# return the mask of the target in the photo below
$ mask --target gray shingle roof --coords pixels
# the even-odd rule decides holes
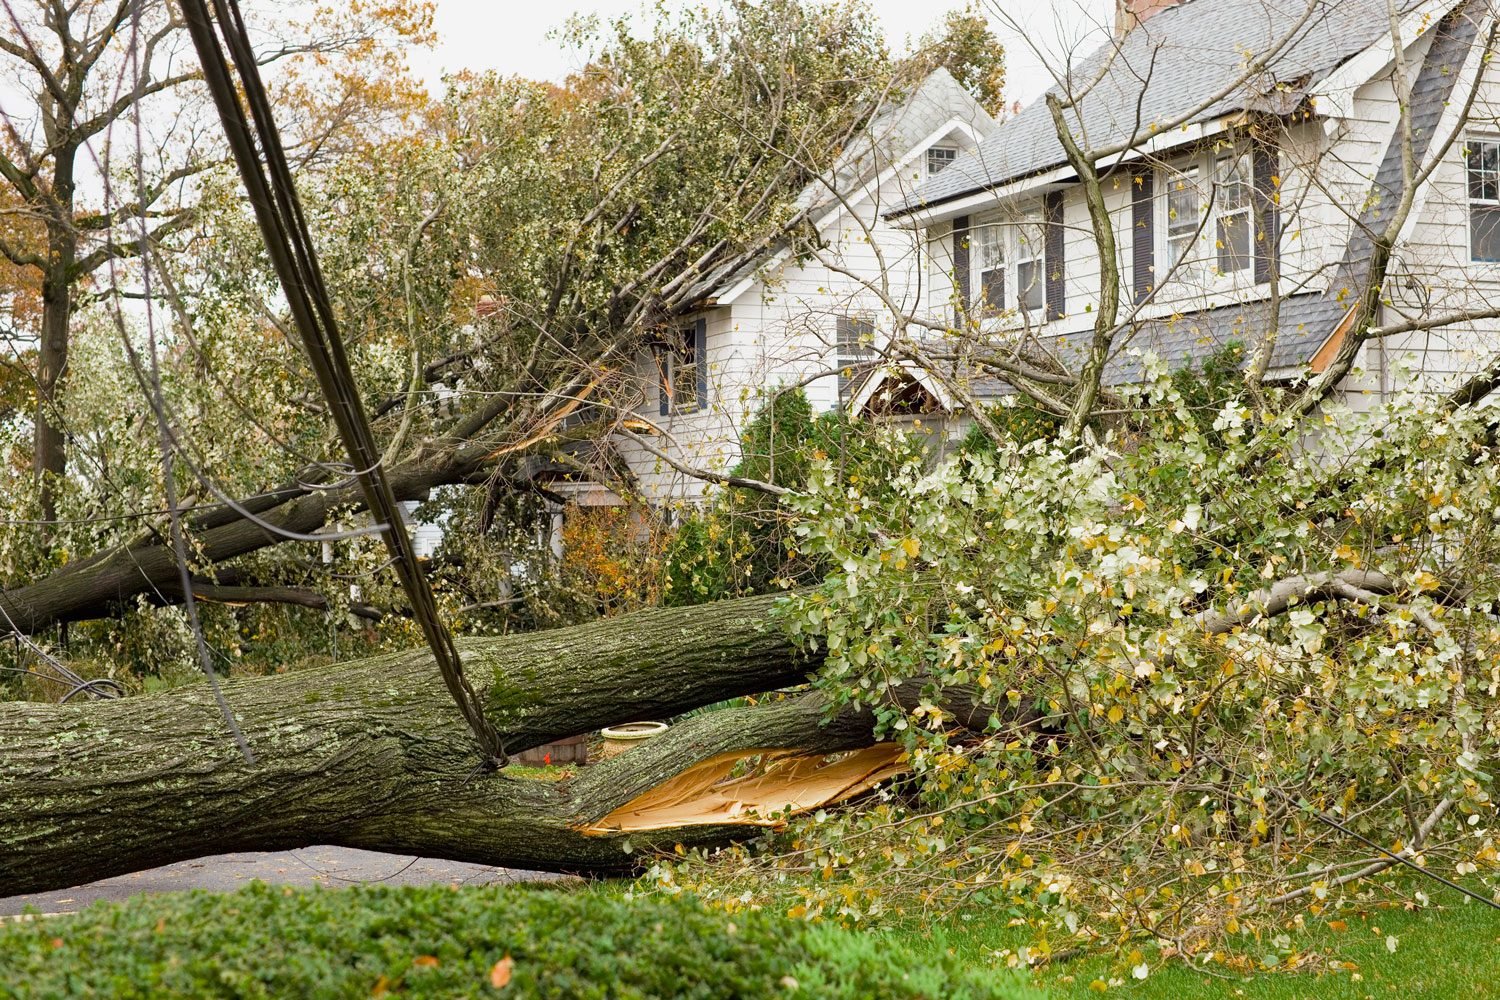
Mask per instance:
[[[1153,354],[1172,371],[1198,365],[1217,352],[1238,343],[1245,351],[1241,360],[1246,362],[1255,346],[1262,342],[1271,321],[1269,302],[1233,304],[1146,321],[1132,334],[1117,336],[1106,366],[1103,383],[1114,386],[1140,383],[1145,377],[1143,355]],[[1276,360],[1284,343],[1320,345],[1344,313],[1347,307],[1318,293],[1303,293],[1282,298],[1276,323],[1278,348],[1273,354],[1272,370],[1284,366]],[[1015,390],[1000,378],[976,364],[959,359],[940,362],[947,377],[959,380],[976,399],[991,400],[1014,394]],[[1053,354],[1070,371],[1078,372],[1093,335],[1090,330],[1053,337],[1039,335],[1040,345]],[[954,348],[954,344],[931,338],[921,341],[924,350],[939,357]],[[1295,349],[1303,352],[1293,364],[1304,362],[1310,350],[1300,346]]]
[[[1150,133],[1151,124],[1171,122],[1237,82],[1251,63],[1281,42],[1307,17],[1294,40],[1278,49],[1266,69],[1192,117],[1191,123],[1205,122],[1239,110],[1287,111],[1330,72],[1389,31],[1387,0],[1186,0],[1126,34],[1116,55],[1112,40],[1072,68],[1073,90],[1081,89],[1112,56],[1105,74],[1080,102],[1084,135],[1094,149]],[[897,212],[923,205],[935,205],[1061,165],[1066,162],[1044,99],[1038,99],[999,126],[981,145],[920,188]],[[1396,0],[1402,11],[1417,7],[1419,0]],[[1075,133],[1079,131],[1076,118],[1070,117]]]

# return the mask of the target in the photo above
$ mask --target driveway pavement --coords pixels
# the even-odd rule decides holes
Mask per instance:
[[[278,884],[338,887],[364,883],[399,885],[450,884],[479,885],[549,879],[557,876],[434,859],[402,856],[331,846],[314,846],[286,852],[236,853],[211,856],[98,881],[66,890],[0,898],[0,918],[20,914],[28,905],[44,913],[71,913],[99,900],[120,901],[136,894],[199,889],[231,891],[253,879]]]

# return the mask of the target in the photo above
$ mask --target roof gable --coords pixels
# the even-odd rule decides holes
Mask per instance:
[[[812,180],[797,197],[798,206],[811,212],[815,224],[828,214],[864,200],[892,168],[908,162],[931,143],[960,129],[980,138],[995,128],[994,120],[946,69],[941,67],[929,74],[904,100],[889,102],[872,115],[869,123],[835,167],[830,178]],[[722,305],[743,292],[759,273],[786,258],[786,246],[774,243],[748,260],[743,260],[704,275],[686,297],[696,305],[712,298]]]

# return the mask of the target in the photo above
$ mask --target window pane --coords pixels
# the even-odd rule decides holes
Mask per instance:
[[[1221,273],[1228,273],[1248,268],[1251,263],[1250,215],[1246,210],[1232,214],[1221,216],[1218,225],[1218,267]]]
[[[1471,258],[1478,261],[1500,261],[1500,207],[1474,206],[1471,210]]]
[[[840,359],[862,359],[873,355],[874,323],[868,319],[852,317],[837,317],[837,352]]]
[[[974,255],[977,268],[982,271],[1003,267],[1004,257],[1001,226],[995,224],[989,224],[977,229]]]
[[[1489,141],[1472,141],[1466,148],[1467,176],[1470,199],[1500,202],[1500,143]]]
[[[981,272],[982,315],[992,315],[1003,310],[1005,302],[1005,267],[1001,267]]]
[[[1249,158],[1242,155],[1221,156],[1217,162],[1218,184],[1219,184],[1218,203],[1221,212],[1233,212],[1249,207],[1251,187]]]
[[[1169,237],[1192,232],[1198,228],[1203,199],[1197,181],[1197,168],[1190,168],[1182,172],[1171,175],[1167,180],[1166,210],[1167,214],[1166,227]]]
[[[1168,268],[1174,267],[1181,261],[1188,257],[1194,240],[1193,233],[1190,232],[1184,235],[1168,237]],[[1177,271],[1179,277],[1182,271]]]
[[[957,149],[946,147],[932,147],[927,150],[927,171],[929,176],[935,175],[955,161],[957,153]]]
[[[1021,309],[1030,312],[1040,311],[1043,307],[1045,290],[1043,276],[1044,269],[1040,260],[1032,260],[1019,263],[1017,267],[1018,291],[1018,304]]]

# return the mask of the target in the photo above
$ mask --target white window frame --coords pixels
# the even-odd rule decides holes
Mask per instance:
[[[1010,311],[1034,323],[1046,318],[1046,219],[1040,207],[1020,213],[976,224],[970,229],[970,305],[978,304],[984,289],[984,274],[992,270],[1003,271],[1001,302],[984,301],[983,308],[975,314],[982,318],[992,318]],[[1022,284],[1022,269],[1027,265],[1034,267],[1032,284]],[[987,254],[999,253],[999,267],[986,267]],[[1032,302],[1022,301],[1023,292],[1031,292]]]
[[[1475,255],[1475,232],[1474,221],[1476,209],[1494,212],[1500,216],[1500,135],[1484,133],[1465,136],[1461,148],[1462,163],[1464,172],[1463,181],[1465,191],[1467,259],[1472,263],[1487,265],[1500,263],[1500,255],[1493,257],[1479,257]],[[1477,148],[1487,145],[1495,150],[1495,170],[1485,170],[1481,164],[1481,194],[1475,197],[1470,156]],[[1486,198],[1482,189],[1484,174],[1489,174],[1493,194]]]
[[[1010,284],[1009,224],[998,219],[973,226],[969,232],[970,267],[971,271],[969,289],[970,305],[980,305],[977,314],[982,317],[997,316],[1006,309],[1006,300],[1012,295]],[[990,301],[986,293],[985,275],[1000,271],[1000,302]]]
[[[1216,272],[1224,276],[1254,270],[1255,250],[1254,228],[1255,220],[1254,167],[1249,148],[1243,144],[1237,144],[1216,154],[1214,160],[1215,196],[1213,200],[1214,223],[1213,236],[1215,251],[1214,263]],[[1225,237],[1226,226],[1242,224],[1244,228],[1244,254],[1228,269],[1223,265],[1229,250]]]
[[[1155,201],[1156,273],[1176,284],[1199,282],[1243,282],[1247,274],[1254,281],[1256,207],[1253,158],[1248,143],[1241,141],[1203,150],[1159,168]],[[1244,224],[1246,253],[1231,267],[1224,267],[1226,246],[1222,237],[1225,224]],[[1172,206],[1172,194],[1183,184],[1199,193],[1197,216],[1188,224]],[[1244,169],[1239,179],[1231,181],[1230,172],[1237,164]]]
[[[944,145],[935,145],[928,148],[925,152],[924,158],[926,177],[933,177],[956,162],[959,151],[957,147]],[[941,165],[934,168],[934,162],[941,159]]]
[[[668,330],[658,350],[659,376],[662,380],[667,396],[669,414],[687,414],[697,412],[701,405],[698,395],[698,369],[704,360],[697,357],[696,331],[693,325]],[[678,392],[681,385],[686,385],[685,391]]]
[[[1014,292],[1015,308],[1029,319],[1046,315],[1046,229],[1044,217],[1039,213],[1029,212],[1013,228]],[[1030,265],[1033,269],[1031,283],[1027,284],[1022,279],[1022,265]],[[1026,301],[1029,294],[1034,301]]]

